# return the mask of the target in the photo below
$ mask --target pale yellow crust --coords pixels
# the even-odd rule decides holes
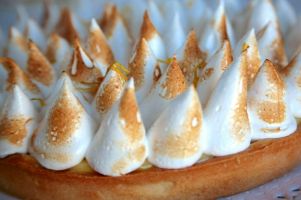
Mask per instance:
[[[244,191],[264,183],[282,175],[301,163],[301,128],[299,127],[296,133],[282,139],[263,140],[258,142],[254,142],[248,150],[231,156],[213,158],[203,163],[197,164],[191,167],[179,170],[166,170],[154,168],[144,171],[137,171],[125,176],[117,177],[108,177],[100,175],[94,172],[86,173],[73,172],[71,170],[58,172],[45,169],[41,167],[29,155],[14,155],[4,159],[0,159],[0,189],[6,192],[25,199],[41,199],[45,200],[62,199],[121,199],[125,200],[130,199],[169,199],[173,200],[180,199],[214,199],[218,197],[229,195]]]

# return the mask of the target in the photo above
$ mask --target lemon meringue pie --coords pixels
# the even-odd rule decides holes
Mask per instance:
[[[7,40],[0,40],[0,51],[4,53],[0,59],[0,106],[0,189],[22,198],[38,199],[211,199],[243,191],[270,180],[284,173],[301,162],[300,147],[301,133],[297,123],[300,116],[301,76],[300,72],[301,62],[300,46],[291,41],[301,41],[297,31],[299,22],[293,9],[286,0],[273,2],[269,0],[250,1],[246,7],[223,0],[213,7],[205,0],[146,1],[132,0],[125,2],[117,0],[111,1],[81,1],[63,8],[55,4],[45,3],[44,14],[39,21],[30,18],[23,6],[19,10],[19,18],[16,24],[9,29]],[[22,184],[32,185],[32,189],[21,188]],[[290,9],[293,13],[286,13],[282,7]]]

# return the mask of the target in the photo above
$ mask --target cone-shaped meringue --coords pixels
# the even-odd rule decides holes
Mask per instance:
[[[29,145],[29,141],[33,132],[36,127],[38,119],[37,118],[37,114],[34,107],[32,103],[28,98],[22,91],[18,85],[14,85],[12,89],[9,93],[3,106],[0,118],[0,159],[8,155],[16,153],[27,153]]]
[[[198,92],[200,100],[204,107],[207,103],[209,98],[212,92],[216,86],[223,73],[228,67],[229,65],[232,61],[232,53],[229,41],[226,40],[221,48],[210,58],[208,63],[202,71],[200,77],[199,83],[197,87]]]
[[[269,59],[270,60],[277,65],[277,68],[280,69],[285,66],[287,65],[287,58],[284,45],[284,42],[279,29],[278,26],[273,23],[268,23],[257,35],[259,49],[262,61],[265,59]]]
[[[156,57],[160,59],[165,59],[166,57],[166,52],[164,44],[162,39],[151,21],[147,11],[146,10],[143,17],[143,21],[140,30],[140,39],[143,38],[148,42],[149,46],[153,52]]]
[[[38,161],[41,165],[49,169],[58,170],[63,170],[74,166],[81,162],[84,157],[91,140],[96,130],[96,124],[94,121],[84,108],[80,101],[73,92],[74,91],[71,82],[64,78],[58,92],[55,92],[55,97],[52,95],[50,99],[51,101],[47,107],[46,113],[42,121],[36,130],[32,138],[32,142],[30,152]]]
[[[187,84],[184,76],[175,57],[172,61],[169,65],[166,70],[162,75],[150,93],[144,100],[141,104],[140,108],[144,124],[147,131],[169,102],[184,91],[186,90]]]
[[[65,8],[61,10],[60,17],[56,26],[56,30],[58,34],[65,38],[70,44],[73,44],[73,40],[77,38],[79,38],[79,34],[78,34],[76,29],[73,23],[71,11],[67,8]]]
[[[191,31],[188,35],[186,41],[183,46],[179,49],[177,50],[176,55],[179,61],[179,64],[184,75],[189,85],[190,84],[192,83],[194,79],[196,74],[196,70],[198,70],[204,67],[205,60],[206,58],[206,54],[200,50],[199,46],[198,45],[197,37],[195,31]]]
[[[105,12],[101,22],[101,26],[105,33],[109,43],[114,53],[115,60],[124,65],[128,63],[131,46],[131,41],[128,32],[126,28],[122,17],[115,6],[107,6],[105,10]]]
[[[19,86],[26,95],[27,96],[31,99],[43,99],[43,95],[41,93],[39,88],[33,83],[29,77],[12,59],[8,58],[0,58],[0,62],[5,69],[7,73],[6,88],[7,92],[8,91],[12,89],[14,85],[19,85]]]
[[[25,34],[27,37],[29,39],[35,42],[40,49],[44,52],[46,48],[46,39],[45,35],[39,26],[34,20],[30,19],[29,19],[27,23],[27,25],[25,29]]]
[[[89,33],[88,42],[88,50],[92,59],[93,59],[95,67],[99,68],[101,70],[102,74],[106,74],[107,69],[114,61],[114,56],[109,45],[107,42],[106,38],[102,31],[98,25],[94,17],[91,21]]]
[[[249,91],[248,96],[248,111],[252,132],[252,139],[276,138],[286,136],[292,133],[296,130],[296,121],[293,116],[291,112],[288,104],[288,100],[286,95],[285,84],[278,73],[271,61],[266,60],[259,71],[257,76]]]
[[[290,62],[287,67],[284,68],[281,72],[284,77],[284,78],[286,85],[286,89],[288,96],[289,103],[290,109],[293,114],[296,118],[301,118],[301,101],[300,103],[301,96],[301,75],[300,70],[301,72],[301,51],[299,51],[299,52]]]
[[[145,130],[142,122],[137,102],[135,96],[135,91],[133,79],[130,80],[119,102],[115,104],[111,110],[106,116],[101,125],[90,147],[86,157],[88,162],[93,169],[102,174],[112,176],[118,176],[126,174],[133,171],[141,166],[144,162],[148,154],[147,142],[145,134]]]
[[[246,52],[244,51],[239,58],[234,61],[223,74],[216,86],[209,99],[206,107],[204,110],[204,114],[208,130],[206,137],[205,153],[218,156],[231,154],[239,152],[245,149],[250,145],[251,137],[251,133],[247,110],[247,73]]]
[[[160,77],[162,69],[160,69],[160,67],[157,62],[157,60],[149,46],[147,42],[143,37],[139,42],[136,47],[136,50],[129,64],[130,75],[134,78],[135,81],[135,85],[137,100],[139,104],[149,93],[152,87]]]
[[[167,55],[168,57],[173,56],[173,55],[177,49],[181,47],[181,46],[185,41],[185,33],[182,27],[179,17],[180,17],[178,13],[176,11],[172,20],[169,24],[171,25],[167,27],[164,34],[164,40],[165,42]]]
[[[259,69],[261,63],[261,59],[260,56],[257,42],[254,29],[251,29],[238,43],[234,51],[234,55],[235,57],[239,57],[240,53],[247,48],[246,57],[248,68],[248,84],[250,87],[250,85],[253,81]]]
[[[194,86],[190,86],[187,91],[180,95],[173,101],[168,106],[158,118],[147,133],[149,141],[150,152],[149,153],[149,162],[160,168],[165,168],[174,169],[187,167],[192,165],[198,161],[203,152],[203,148],[201,144],[201,138],[204,131],[202,111],[201,105],[199,101],[197,93]]]
[[[52,66],[49,62],[47,58],[43,55],[39,49],[33,41],[29,41],[28,44],[28,56],[27,65],[26,69],[29,75],[36,83],[41,89],[44,95],[44,96],[48,96],[53,85],[56,79],[55,72],[54,68]]]
[[[46,34],[50,34],[53,30],[56,25],[57,21],[58,22],[60,15],[60,6],[56,4],[52,3],[48,1],[44,1],[44,5],[43,14],[42,18],[41,25],[43,28]]]
[[[48,40],[48,44],[46,52],[46,56],[49,61],[55,69],[57,73],[58,74],[59,74],[66,69],[71,59],[71,56],[72,52],[70,47],[67,41],[63,38],[58,35],[59,34],[54,33],[52,34],[51,34]]]
[[[200,41],[200,45],[201,49],[207,52],[208,57],[211,57],[223,44],[224,40],[229,40],[231,44],[235,44],[234,37],[231,32],[232,28],[231,28],[226,15],[223,1],[220,1],[220,4],[217,9],[213,17],[214,17],[211,22],[209,21],[207,22],[207,26],[205,31],[202,36]]]
[[[16,28],[12,27],[11,26],[9,33],[9,39],[7,47],[7,51],[6,56],[7,56],[15,60],[15,61],[21,68],[25,69],[27,60],[27,41]]]
[[[110,69],[102,82],[99,87],[92,103],[93,107],[95,108],[99,115],[99,116],[101,120],[108,111],[109,111],[116,101],[118,101],[122,94],[123,89],[125,85],[126,81],[119,73],[112,69]]]
[[[74,41],[74,49],[71,61],[67,67],[67,71],[69,75],[74,82],[77,88],[81,88],[81,93],[82,91],[85,95],[84,96],[90,100],[93,96],[97,90],[97,89],[102,77],[102,74],[99,68],[95,67],[92,60],[88,55],[85,50],[81,47],[80,43],[77,39],[75,40]]]

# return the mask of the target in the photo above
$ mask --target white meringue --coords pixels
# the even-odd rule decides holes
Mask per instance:
[[[169,23],[170,25],[166,27],[164,35],[164,38],[167,55],[168,57],[173,56],[173,55],[178,48],[180,48],[185,41],[185,33],[182,27],[179,16],[178,12],[175,12],[174,16],[171,22]]]
[[[278,73],[271,61],[266,60],[259,71],[254,82],[251,87],[248,94],[248,111],[252,132],[252,139],[276,138],[281,137],[287,136],[295,131],[297,126],[296,121],[293,116],[290,110],[284,82]]]
[[[163,16],[163,15],[157,5],[153,0],[147,2],[147,9],[151,20],[158,31],[158,32],[162,34],[165,28],[165,22]]]
[[[184,91],[186,90],[187,84],[184,76],[176,59],[177,58],[173,58],[172,62],[171,62],[158,81],[148,96],[142,101],[140,109],[145,128],[148,130],[169,102]]]
[[[127,65],[129,58],[131,46],[131,40],[125,25],[122,17],[115,6],[111,6],[106,8],[101,24],[106,35],[107,39],[108,42],[111,47],[112,51],[114,52],[114,56],[117,61],[123,65]]]
[[[174,169],[187,167],[192,165],[197,162],[203,153],[203,149],[201,139],[204,131],[202,110],[197,93],[193,86],[190,86],[187,91],[175,98],[168,106],[158,118],[147,133],[149,142],[150,152],[148,158],[149,162],[160,168],[165,168]]]
[[[104,34],[98,25],[95,19],[94,18],[91,20],[90,27],[88,41],[88,50],[93,61],[95,66],[96,67],[100,69],[102,74],[105,74],[108,68],[114,61],[114,56],[112,51],[110,47]]]
[[[152,88],[156,81],[160,78],[162,70],[159,65],[155,56],[154,55],[147,42],[143,37],[138,43],[136,46],[136,49],[132,58],[129,64],[130,76],[134,77],[135,83],[136,95],[138,103],[142,102],[145,97],[149,94]]]
[[[118,176],[126,174],[133,171],[141,166],[144,162],[148,154],[147,142],[145,134],[145,130],[141,118],[135,96],[135,92],[133,79],[130,80],[119,102],[114,105],[103,121],[88,151],[86,158],[91,167],[98,172],[105,175],[114,176]]]
[[[250,86],[254,79],[260,67],[261,63],[261,59],[257,42],[254,29],[252,29],[247,33],[246,33],[244,37],[239,41],[234,50],[234,55],[235,57],[239,57],[242,51],[246,50],[247,49],[246,53],[246,57],[248,68],[248,85]]]
[[[32,134],[37,125],[38,118],[34,107],[28,97],[23,93],[21,89],[18,85],[14,85],[12,89],[9,93],[2,108],[0,119],[0,158],[6,157],[8,155],[16,153],[25,153],[28,151],[29,143]]]
[[[63,78],[58,84],[56,88],[57,92],[53,93],[48,102],[50,102],[47,106],[45,116],[33,135],[32,144],[30,151],[32,155],[36,158],[41,165],[49,169],[58,170],[63,170],[74,166],[81,162],[84,157],[91,140],[96,130],[96,124],[93,119],[89,115],[83,106],[80,99],[74,94],[71,82],[67,78]],[[58,89],[59,85],[62,86]]]
[[[241,56],[235,60],[222,75],[210,97],[204,112],[205,119],[207,123],[206,127],[208,128],[206,137],[205,148],[205,153],[211,155],[220,156],[227,155],[239,152],[245,149],[250,145],[251,137],[251,133],[247,111],[247,65],[244,51]]]
[[[200,79],[197,88],[200,100],[203,106],[205,106],[206,105],[211,94],[218,82],[223,73],[228,67],[229,65],[232,61],[232,54],[231,47],[229,41],[226,40],[221,48],[210,58],[208,63],[202,71],[200,75]]]

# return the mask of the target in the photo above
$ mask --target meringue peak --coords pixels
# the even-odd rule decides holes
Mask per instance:
[[[56,26],[56,30],[58,34],[59,34],[63,37],[71,44],[73,44],[74,39],[79,38],[79,36],[75,27],[73,23],[72,16],[72,15],[69,9],[65,7],[61,10],[60,17]]]
[[[178,62],[175,56],[174,56],[171,63],[168,66],[166,70],[161,77],[158,82],[158,84],[161,89],[160,96],[163,98],[168,99],[172,99],[183,92],[186,89],[187,85],[185,77],[183,74]]]
[[[180,61],[179,62],[182,71],[185,76],[188,83],[191,83],[193,80],[195,75],[195,71],[204,67],[205,60],[206,58],[206,54],[199,48],[196,34],[194,30],[193,30],[191,31],[190,31],[187,37],[186,41],[184,45],[177,53],[177,55]]]
[[[238,152],[248,147],[251,139],[251,134],[247,109],[247,74],[246,51],[244,51],[228,68],[222,75],[211,95],[209,99],[204,112],[204,116],[206,116],[206,121],[209,123],[208,128],[209,128],[207,137],[208,141],[205,153],[216,155],[226,155]]]
[[[280,76],[272,62],[268,60],[266,60],[261,67],[251,88],[250,89],[248,97],[248,110],[253,131],[253,139],[285,136],[293,132],[296,128],[296,122],[289,110],[287,101],[286,92],[286,87],[284,82]]]
[[[12,59],[8,58],[0,58],[0,62],[4,67],[8,73],[7,82],[7,90],[11,90],[12,89],[14,85],[18,84],[20,86],[24,86],[26,90],[30,91],[31,93],[39,95],[40,93],[40,91],[38,87],[33,83],[29,77]]]
[[[110,69],[107,73],[99,87],[92,103],[92,104],[98,113],[101,118],[111,109],[115,102],[117,102],[121,96],[125,85],[125,82],[122,76],[114,70]]]
[[[157,119],[147,133],[150,146],[150,152],[149,161],[153,164],[161,168],[178,168],[187,167],[195,163],[200,158],[203,151],[203,148],[201,144],[201,137],[203,134],[203,119],[202,110],[195,87],[191,85],[188,89],[172,101]],[[177,115],[173,114],[177,111]]]
[[[115,28],[118,22],[118,21],[122,21],[123,24],[123,19],[116,6],[116,5],[111,4],[107,4],[105,8],[105,10],[102,18],[100,23],[101,27],[104,31],[107,37],[110,38],[113,34]]]
[[[71,78],[75,81],[81,83],[99,83],[102,76],[101,71],[97,68],[94,65],[92,60],[86,52],[81,46],[79,40],[75,39],[77,40],[74,40],[74,49],[71,61],[69,64],[68,68],[68,72]]]
[[[202,105],[206,105],[211,94],[213,90],[217,84],[224,71],[227,70],[233,59],[232,57],[232,53],[230,43],[228,40],[225,40],[223,45],[209,60],[202,71],[199,78],[199,83],[197,87],[199,95]]]
[[[53,84],[55,78],[55,74],[54,70],[52,66],[47,59],[41,52],[34,42],[30,40],[29,39],[28,46],[28,52],[29,54],[27,62],[27,70],[31,78],[46,86],[49,86]]]
[[[129,64],[130,76],[134,77],[135,83],[136,93],[138,101],[139,102],[144,99],[144,98],[150,91],[153,85],[157,82],[161,75],[161,70],[157,61],[157,60],[149,46],[147,42],[143,37],[142,39],[140,39],[136,47],[136,50]]]
[[[140,31],[140,38],[146,38],[144,39],[148,40],[152,39],[154,35],[158,34],[158,33],[149,16],[148,11],[145,11],[143,16],[143,20],[142,25]]]
[[[93,59],[94,61],[94,65],[100,69],[103,75],[105,73],[107,69],[114,61],[114,56],[112,51],[108,43],[107,42],[106,38],[102,31],[98,25],[95,19],[93,18],[90,25],[90,30],[88,40],[88,49],[90,53],[90,55]]]
[[[247,33],[246,33],[244,37],[239,41],[235,48],[234,53],[236,57],[240,55],[242,51],[243,51],[247,48],[248,48],[247,52],[246,56],[247,54],[246,60],[247,58],[248,72],[248,85],[249,85],[253,82],[258,71],[260,67],[261,61],[259,50],[255,33],[255,31],[256,30],[252,29]]]

